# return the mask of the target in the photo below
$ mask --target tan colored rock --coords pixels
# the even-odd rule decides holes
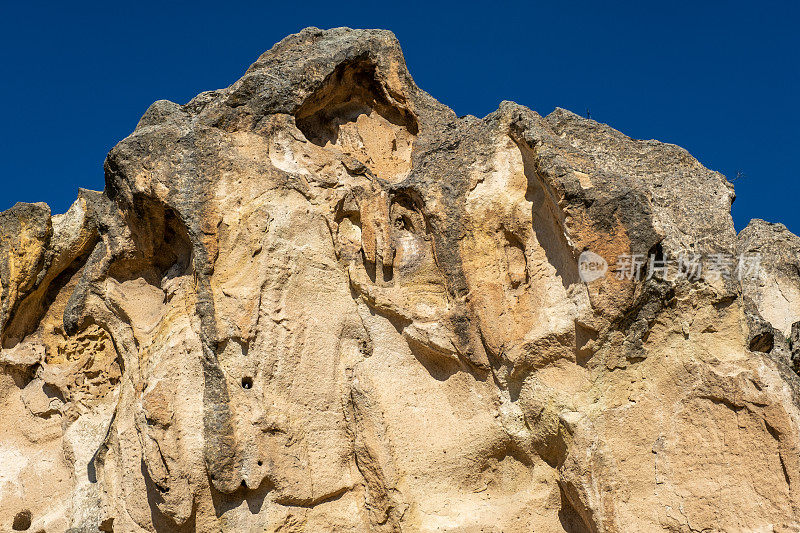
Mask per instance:
[[[731,185],[676,146],[635,139],[560,109],[546,117],[508,101],[486,118],[460,117],[414,85],[394,36],[386,31],[309,28],[278,43],[227,89],[201,94],[184,106],[160,100],[149,108],[133,133],[108,153],[104,193],[84,192],[67,214],[52,217],[44,205],[20,205],[0,215],[2,293],[0,386],[0,530],[30,515],[31,531],[500,531],[504,532],[793,531],[800,529],[800,420],[798,380],[784,358],[752,341],[774,317],[748,301],[749,286],[704,270],[702,276],[628,279],[613,272],[618,256],[736,255],[738,242],[730,217]],[[782,327],[800,320],[793,306],[772,302]],[[581,256],[610,269],[582,279]]]

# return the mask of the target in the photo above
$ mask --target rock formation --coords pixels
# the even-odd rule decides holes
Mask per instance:
[[[385,31],[311,28],[286,38],[263,55],[231,87],[201,94],[185,105],[159,100],[147,110],[133,133],[111,150],[105,163],[105,192],[82,191],[68,213],[53,216],[45,204],[18,204],[0,215],[0,530],[71,532],[420,531],[499,532],[800,531],[800,382],[791,367],[800,316],[799,239],[783,227],[756,221],[737,237],[729,213],[734,191],[726,179],[674,145],[632,139],[608,127],[560,109],[545,117],[509,101],[485,118],[460,117],[413,84],[395,36]],[[727,259],[761,253],[762,269],[746,274]]]

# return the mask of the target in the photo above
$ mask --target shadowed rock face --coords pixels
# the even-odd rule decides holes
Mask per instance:
[[[459,117],[413,84],[394,36],[386,31],[310,28],[279,42],[229,88],[201,94],[186,105],[157,101],[105,160],[106,191],[83,191],[68,213],[52,217],[45,204],[20,204],[0,215],[0,410],[0,514],[7,529],[22,511],[34,530],[109,531],[794,531],[800,528],[800,443],[797,377],[788,367],[789,342],[773,340],[800,318],[796,301],[772,299],[769,287],[719,276],[629,279],[611,272],[582,282],[578,259],[588,250],[613,266],[619,255],[718,256],[759,251],[771,240],[754,230],[737,241],[730,215],[732,185],[674,145],[631,139],[606,126],[559,109],[546,117],[508,101],[486,118]],[[800,295],[796,269],[775,283]]]

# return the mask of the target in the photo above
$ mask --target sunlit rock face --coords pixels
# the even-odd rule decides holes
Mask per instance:
[[[105,192],[83,191],[67,214],[52,216],[45,204],[20,204],[0,215],[0,530],[155,532],[327,531],[608,532],[678,531],[797,531],[800,527],[800,444],[797,376],[790,370],[792,324],[800,320],[799,296],[781,300],[776,293],[800,295],[797,275],[776,278],[768,268],[756,279],[717,275],[676,276],[613,272],[620,257],[735,256],[777,246],[761,232],[737,239],[730,216],[732,186],[675,145],[631,139],[606,126],[559,109],[546,117],[508,101],[486,118],[460,117],[413,84],[395,37],[386,31],[311,28],[286,38],[258,59],[232,87],[201,94],[184,106],[161,100],[149,108],[133,133],[108,153]],[[582,257],[609,268],[584,276]]]

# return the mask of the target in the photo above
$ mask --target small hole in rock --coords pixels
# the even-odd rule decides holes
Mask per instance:
[[[12,529],[16,531],[24,531],[28,530],[31,526],[32,522],[32,514],[30,510],[24,510],[16,514],[13,521],[12,525]]]
[[[243,389],[251,389],[253,385],[253,381],[252,378],[248,377],[243,377],[241,383]]]
[[[263,466],[263,462],[262,460],[258,460],[257,462],[258,466]]]
[[[106,533],[113,533],[113,527],[114,519],[113,517],[105,519],[101,522],[99,526],[99,530]]]

